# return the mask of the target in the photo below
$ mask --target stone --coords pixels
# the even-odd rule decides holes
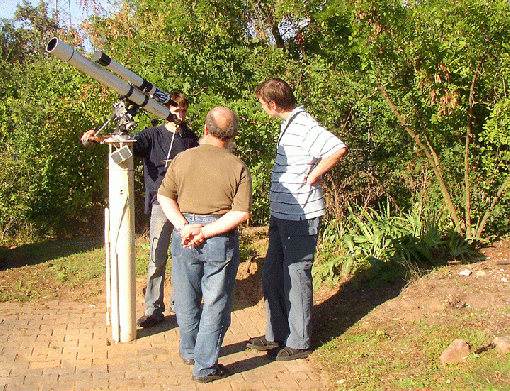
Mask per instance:
[[[457,363],[465,361],[467,357],[470,353],[471,349],[470,345],[465,341],[461,339],[455,339],[450,345],[442,354],[440,358],[443,364]]]
[[[506,354],[510,352],[510,336],[506,336],[508,337],[497,337],[493,340],[493,344],[495,348],[496,351],[503,354]]]

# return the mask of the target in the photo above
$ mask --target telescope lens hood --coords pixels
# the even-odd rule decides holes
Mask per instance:
[[[47,45],[47,49],[46,47],[47,52],[52,52],[57,45],[58,41],[58,38],[55,37],[51,39]]]
[[[59,40],[56,36],[49,41],[46,49],[48,53],[52,53],[53,54],[60,59],[66,62],[69,62],[73,56],[74,52],[74,49],[64,42]]]

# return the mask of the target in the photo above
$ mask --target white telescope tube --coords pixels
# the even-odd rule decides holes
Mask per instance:
[[[46,50],[60,59],[70,64],[98,81],[102,84],[112,89],[116,92],[123,98],[125,98],[159,118],[171,121],[174,117],[168,108],[164,106],[124,81],[83,56],[73,48],[64,42],[55,37],[50,40],[47,46]]]
[[[172,103],[169,94],[161,90],[148,81],[123,66],[104,53],[105,52],[98,51],[93,54],[92,59],[95,63],[103,66],[107,69],[112,71],[126,80],[147,95],[156,100],[160,103],[165,104]]]

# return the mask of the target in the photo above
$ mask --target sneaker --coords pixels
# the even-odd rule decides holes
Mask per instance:
[[[155,313],[151,315],[145,315],[138,319],[136,324],[140,327],[145,328],[149,328],[154,326],[165,321],[165,317],[163,314],[159,313]]]
[[[251,338],[247,343],[246,346],[247,349],[253,349],[261,351],[265,351],[274,349],[280,347],[280,343],[276,342],[272,342],[268,341],[264,336],[262,337]]]
[[[220,379],[224,378],[230,375],[230,372],[223,365],[219,364],[218,364],[215,371],[207,375],[203,376],[194,376],[193,375],[192,380],[200,383],[207,383]]]
[[[288,347],[284,347],[284,348],[280,350],[276,356],[272,357],[274,360],[279,361],[288,361],[305,358],[309,356],[312,353],[311,350],[305,349],[296,349]]]

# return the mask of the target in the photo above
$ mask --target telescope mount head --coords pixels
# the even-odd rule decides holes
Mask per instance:
[[[129,100],[125,98],[114,104],[114,110],[112,114],[113,119],[115,119],[117,123],[114,133],[116,135],[125,135],[129,134],[133,132],[137,125],[135,118],[138,112],[138,106]]]

